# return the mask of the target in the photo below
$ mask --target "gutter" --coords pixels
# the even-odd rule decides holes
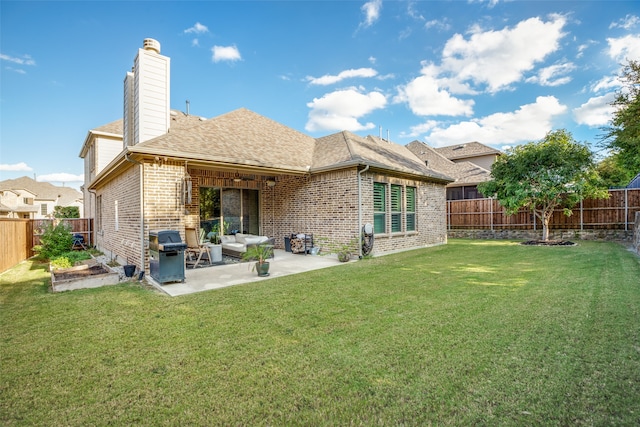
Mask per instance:
[[[358,234],[359,238],[358,239],[359,245],[358,250],[359,258],[362,259],[362,226],[363,228],[362,221],[362,203],[361,184],[362,174],[368,171],[370,166],[367,164],[364,169],[358,171]]]
[[[125,160],[132,163],[140,166],[140,228],[141,226],[140,233],[140,276],[142,277],[144,273],[145,267],[145,259],[144,218],[144,164],[140,162],[134,160],[130,158],[130,154],[126,152],[125,156]]]

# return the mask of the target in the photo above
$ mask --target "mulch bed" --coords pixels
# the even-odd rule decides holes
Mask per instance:
[[[521,243],[522,245],[539,246],[576,246],[577,244],[573,242],[569,241],[561,240],[550,240],[546,241],[540,240],[530,240]]]
[[[110,273],[110,271],[105,268],[101,265],[97,265],[82,269],[70,271],[58,271],[54,272],[55,277],[57,281],[67,280],[81,278],[96,275]]]

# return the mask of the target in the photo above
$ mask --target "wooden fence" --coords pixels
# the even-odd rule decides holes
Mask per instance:
[[[0,218],[0,272],[3,272],[15,265],[28,258],[32,255],[32,246],[33,224],[31,220],[25,219]]]
[[[591,229],[633,230],[636,212],[640,212],[640,189],[609,190],[610,197],[606,199],[587,199],[574,208],[571,216],[566,216],[561,209],[555,211],[550,222],[550,229],[580,230]],[[514,215],[507,215],[504,209],[496,199],[470,199],[464,200],[447,201],[447,225],[449,230],[456,229],[482,229],[499,230],[503,229],[518,230],[542,230],[542,224],[529,209],[522,209]]]
[[[47,224],[51,223],[55,220],[47,219],[41,219],[37,220],[27,219],[22,219],[0,218],[0,272],[7,270],[16,264],[34,255],[32,247],[40,244],[41,232]],[[85,218],[79,219],[66,219],[58,220],[70,226],[72,234],[82,234],[86,247],[94,246],[94,240],[93,219]]]

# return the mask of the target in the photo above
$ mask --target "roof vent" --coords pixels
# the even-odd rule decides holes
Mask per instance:
[[[160,52],[160,44],[157,40],[150,38],[146,38],[143,42],[143,49],[146,50],[150,50],[154,51],[159,54]]]

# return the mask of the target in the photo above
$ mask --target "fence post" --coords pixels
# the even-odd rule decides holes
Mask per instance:
[[[628,204],[629,206],[628,199],[628,188],[626,188],[624,189],[625,193],[625,231],[628,231],[629,218],[628,217]]]
[[[493,233],[494,229],[493,212],[493,198],[491,197],[489,198],[490,206],[490,224],[491,230]]]
[[[583,230],[583,201],[581,198],[580,203],[580,227],[581,233]]]

